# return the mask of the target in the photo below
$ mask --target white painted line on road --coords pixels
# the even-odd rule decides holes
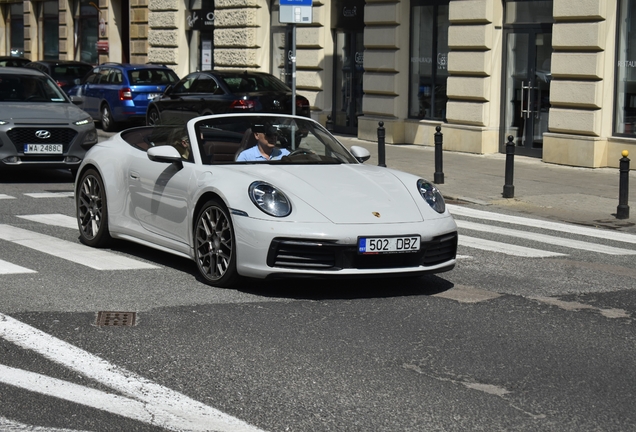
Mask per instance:
[[[0,274],[16,274],[33,273],[37,273],[36,271],[17,265],[11,263],[0,259]]]
[[[154,269],[159,267],[99,249],[95,249],[81,244],[74,243],[57,238],[18,228],[8,225],[0,225],[0,239],[10,241],[17,244],[73,262],[99,270],[121,270],[144,269]]]
[[[567,256],[566,254],[558,253],[542,250],[519,246],[477,238],[461,235],[458,238],[458,244],[462,246],[468,247],[516,256],[535,258],[540,258],[562,256]]]
[[[561,223],[508,215],[469,208],[451,204],[446,205],[452,215],[462,216],[501,222],[544,229],[605,239],[621,242],[636,244],[636,235],[626,233],[579,226],[577,225]]]
[[[612,255],[636,255],[636,250],[632,250],[612,247],[598,244],[563,238],[542,234],[504,228],[500,227],[481,224],[460,220],[456,220],[458,227],[469,230],[492,233],[534,241],[575,249],[579,249],[594,252]]]
[[[44,192],[42,193],[24,193],[24,195],[29,197],[38,199],[43,198],[70,198],[74,197],[74,192]]]
[[[3,314],[0,314],[0,337],[25,349],[33,351],[52,361],[94,380],[135,400],[127,401],[121,397],[116,397],[68,383],[54,395],[61,381],[45,377],[15,372],[13,377],[7,377],[5,371],[0,368],[0,380],[12,379],[15,384],[41,393],[64,398],[80,404],[89,405],[93,396],[99,397],[98,403],[106,410],[126,416],[133,415],[140,416],[148,414],[149,421],[160,421],[159,426],[172,430],[235,432],[263,432],[258,428],[170,389],[159,385],[147,379],[70,344]],[[160,419],[154,417],[157,413],[164,414]]]
[[[37,214],[35,215],[18,215],[18,217],[24,219],[44,224],[61,227],[74,229],[78,229],[77,220],[73,217],[61,214]]]
[[[15,199],[17,198],[9,195],[4,194],[0,194],[0,199]]]
[[[76,429],[66,429],[47,427],[29,425],[21,423],[16,422],[8,419],[4,417],[0,417],[0,429],[4,432],[83,432]]]

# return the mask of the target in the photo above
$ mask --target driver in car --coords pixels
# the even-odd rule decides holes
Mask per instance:
[[[241,152],[236,159],[236,161],[258,161],[277,160],[289,154],[288,150],[284,148],[276,147],[278,136],[278,132],[276,128],[270,125],[253,125],[252,129],[253,137],[251,141],[255,141],[255,145],[250,146]]]

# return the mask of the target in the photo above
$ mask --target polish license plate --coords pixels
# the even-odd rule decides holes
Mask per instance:
[[[372,254],[393,253],[416,252],[420,250],[420,235],[412,235],[414,236],[390,237],[362,237],[358,238],[358,252],[361,254]]]
[[[148,100],[152,100],[157,97],[161,96],[161,93],[150,93],[147,96],[147,98]]]
[[[63,154],[63,144],[24,144],[24,154]]]

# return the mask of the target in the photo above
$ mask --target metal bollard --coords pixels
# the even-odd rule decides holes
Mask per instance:
[[[505,184],[503,190],[503,198],[514,198],[514,187],[513,183],[514,169],[514,157],[515,151],[514,136],[510,135],[508,137],[508,141],[506,145],[506,153],[505,176]]]
[[[616,219],[628,219],[629,217],[628,192],[629,194],[629,182],[630,160],[628,157],[629,153],[627,150],[622,150],[622,157],[620,160],[619,169],[619,204],[617,208]]]
[[[441,126],[437,125],[435,129],[436,129],[436,133],[434,134],[435,154],[435,164],[434,183],[439,184],[444,184],[443,161],[442,151],[443,139],[443,135],[441,132]]]
[[[386,134],[383,121],[379,121],[379,126],[377,130],[378,144],[378,166],[386,167],[385,160],[385,134]]]
[[[333,132],[333,121],[331,115],[328,115],[327,118],[326,124],[326,128],[329,132]]]

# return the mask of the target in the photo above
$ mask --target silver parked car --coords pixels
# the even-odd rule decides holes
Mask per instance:
[[[0,69],[0,170],[16,168],[50,168],[55,169],[66,168],[75,173],[88,149],[97,143],[97,132],[92,118],[69,98],[48,75],[35,69],[6,67]]]

